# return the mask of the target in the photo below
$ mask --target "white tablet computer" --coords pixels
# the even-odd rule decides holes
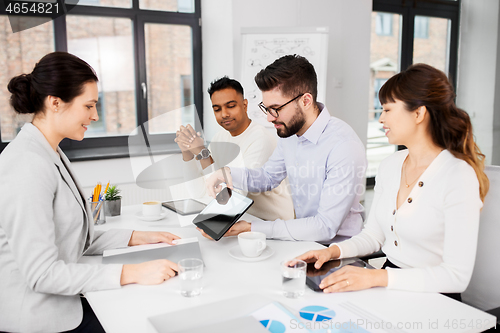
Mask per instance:
[[[216,241],[223,237],[223,236],[241,217],[248,209],[253,204],[253,200],[246,197],[232,190],[232,193],[226,204],[221,204],[215,199],[210,202],[207,206],[193,221],[194,224],[201,229]]]
[[[181,200],[164,202],[161,204],[165,207],[181,215],[188,215],[197,214],[201,212],[206,206],[205,204],[193,199],[184,199],[186,200]]]

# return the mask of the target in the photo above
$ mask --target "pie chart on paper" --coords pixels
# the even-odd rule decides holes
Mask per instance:
[[[299,313],[301,318],[305,319],[309,321],[318,322],[327,321],[333,319],[336,315],[335,311],[332,310],[328,308],[321,306],[311,305],[313,306],[307,306],[301,309]]]
[[[274,333],[284,333],[286,332],[286,328],[280,321],[274,320],[261,320],[260,322],[269,332]]]

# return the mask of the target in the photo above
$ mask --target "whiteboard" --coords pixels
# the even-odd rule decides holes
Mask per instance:
[[[296,54],[305,57],[314,66],[318,79],[318,92],[317,101],[324,102],[326,93],[328,48],[328,27],[307,28],[291,27],[283,27],[275,28],[269,27],[261,28],[242,28],[241,32],[242,38],[242,46],[241,83],[245,91],[245,96],[248,101],[248,114],[251,119],[265,126],[272,127],[271,123],[267,122],[265,114],[259,109],[258,105],[262,100],[262,95],[254,80],[256,74],[277,59],[285,55],[291,55]]]

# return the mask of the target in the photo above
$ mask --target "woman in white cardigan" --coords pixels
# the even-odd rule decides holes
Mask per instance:
[[[18,114],[34,114],[32,122],[25,125],[17,136],[0,155],[0,240],[0,331],[17,332],[56,332],[72,330],[76,332],[105,332],[84,297],[80,299],[79,293],[114,288],[131,283],[158,284],[175,275],[177,265],[167,260],[153,261],[135,265],[93,265],[76,263],[83,254],[97,254],[108,248],[120,247],[162,242],[171,243],[179,237],[166,232],[145,232],[126,230],[94,231],[90,212],[83,193],[67,158],[57,144],[63,139],[82,140],[89,124],[98,120],[96,105],[98,97],[97,78],[91,67],[81,59],[64,52],[54,52],[43,57],[35,66],[31,74],[15,76],[7,86],[11,94],[11,104]]]
[[[466,289],[472,274],[476,250],[480,210],[489,185],[488,179],[484,173],[484,157],[474,142],[471,123],[468,114],[455,106],[453,88],[443,72],[424,64],[416,64],[389,79],[380,90],[379,96],[383,109],[380,121],[391,144],[405,145],[408,149],[396,152],[381,163],[376,180],[374,202],[363,231],[350,239],[322,250],[310,251],[297,258],[314,263],[317,269],[330,259],[364,256],[382,249],[387,257],[383,269],[371,270],[347,266],[327,276],[319,286],[326,292],[336,292],[357,290],[380,286],[395,289],[424,292],[439,292],[460,300],[460,293]]]

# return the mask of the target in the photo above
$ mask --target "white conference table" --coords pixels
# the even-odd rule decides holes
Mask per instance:
[[[480,332],[494,326],[495,317],[437,293],[416,293],[375,288],[363,291],[328,294],[315,292],[306,287],[305,295],[296,299],[289,299],[283,296],[281,290],[281,275],[279,265],[281,261],[292,258],[308,250],[323,248],[320,244],[313,242],[293,242],[268,240],[268,245],[276,251],[270,258],[259,262],[245,262],[232,258],[227,251],[237,245],[237,237],[224,238],[217,242],[206,239],[192,226],[180,227],[178,218],[192,220],[195,216],[181,217],[168,209],[166,218],[157,222],[143,222],[134,216],[142,209],[139,205],[123,207],[121,217],[107,217],[107,223],[96,227],[99,231],[116,228],[169,231],[183,238],[198,237],[205,265],[202,295],[188,299],[180,295],[178,277],[172,278],[157,286],[128,285],[119,289],[86,293],[86,297],[107,333],[146,332],[151,330],[147,318],[153,316],[189,308],[249,294],[260,294],[294,309],[306,300],[322,297],[329,297],[337,302],[346,301],[367,312],[395,325],[400,323],[402,329],[386,331],[389,332]],[[103,260],[101,256],[83,257],[81,262],[99,263]]]

